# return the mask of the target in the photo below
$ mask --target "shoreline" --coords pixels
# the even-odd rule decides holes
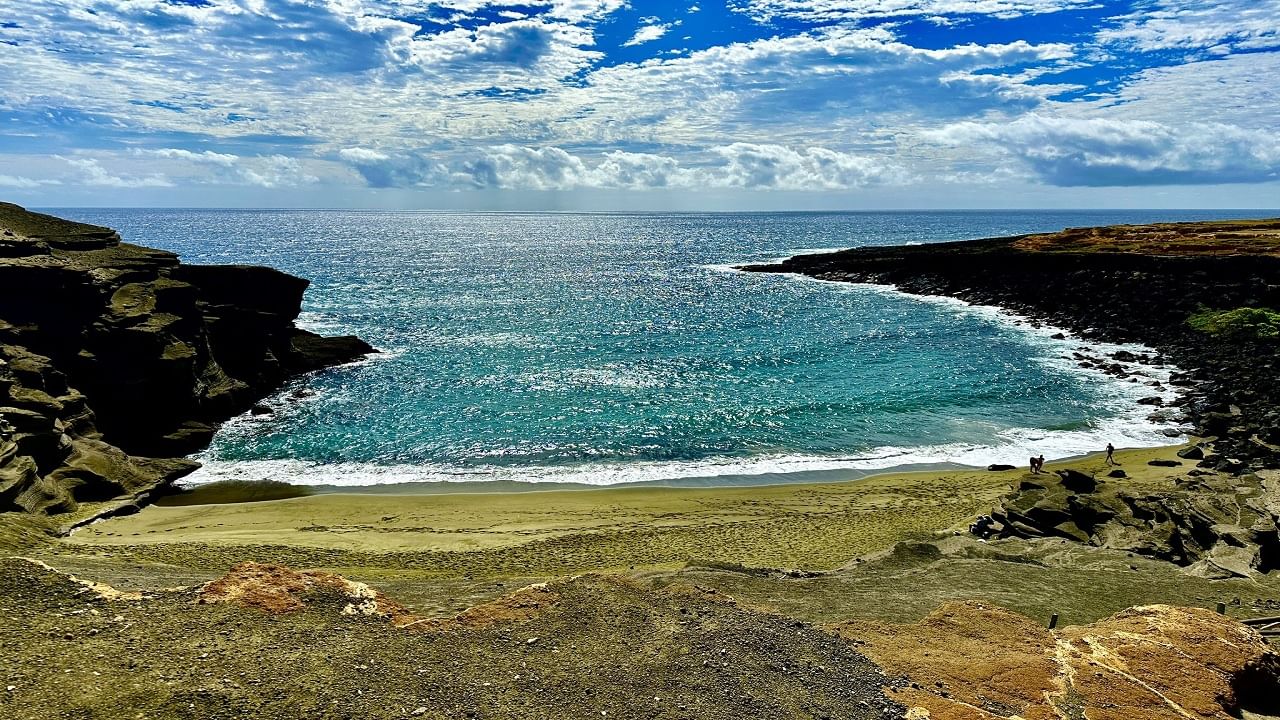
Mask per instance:
[[[989,470],[987,466],[940,462],[936,463],[913,463],[869,469],[849,468],[772,473],[710,476],[627,482],[607,485],[509,480],[404,482],[362,485],[304,484],[287,483],[287,487],[304,492],[285,498],[252,499],[255,488],[284,482],[273,480],[218,481],[190,486],[175,486],[180,492],[160,497],[154,504],[162,507],[181,507],[269,502],[296,497],[337,496],[412,497],[420,496],[461,495],[483,496],[512,494],[527,495],[566,492],[599,492],[637,490],[704,491],[837,485],[876,479],[886,476],[909,476],[928,477],[947,472],[983,473],[1027,472],[1025,462],[1009,470]],[[1117,453],[1140,451],[1169,455],[1195,442],[1196,438],[1188,436],[1185,442],[1146,446],[1117,447]],[[1105,456],[1101,451],[1046,458],[1046,468],[1096,460]],[[208,492],[233,499],[198,502]],[[235,499],[242,492],[244,499]]]
[[[355,483],[323,482],[301,485],[317,492],[340,492],[347,488],[428,486],[405,494],[470,492],[485,493],[642,486],[664,487],[735,487],[856,480],[874,474],[900,472],[910,467],[952,466],[977,469],[994,464],[1022,465],[1030,453],[1044,453],[1050,461],[1078,457],[1121,437],[1120,447],[1158,448],[1190,433],[1173,420],[1153,421],[1150,416],[1181,405],[1183,392],[1169,384],[1169,377],[1183,371],[1171,363],[1120,362],[1111,357],[1120,351],[1138,357],[1160,356],[1160,351],[1140,343],[1119,343],[1087,338],[1073,330],[1044,323],[1003,306],[978,304],[958,297],[912,293],[894,286],[823,279],[799,273],[778,273],[794,280],[817,282],[910,298],[914,301],[959,309],[1026,335],[1043,357],[1035,359],[1060,375],[1105,384],[1126,397],[1126,408],[1109,407],[1111,414],[1096,426],[1077,429],[1008,428],[994,432],[992,444],[947,443],[935,445],[877,447],[844,458],[794,454],[753,458],[711,458],[687,461],[644,461],[593,466],[545,466],[460,470],[423,464],[382,465],[375,462],[324,463],[290,459],[252,460],[219,460],[193,455],[203,466],[177,483],[184,491],[219,482],[256,482],[319,474],[336,479],[359,478]],[[1143,406],[1138,399],[1157,396],[1163,400],[1160,407]],[[259,421],[247,413],[229,420],[228,424]],[[720,272],[749,273],[729,264],[712,268]],[[1118,378],[1103,371],[1103,365],[1124,368]],[[1080,368],[1078,357],[1096,361],[1097,368]],[[806,256],[819,257],[833,250],[816,248]],[[487,486],[470,490],[453,489],[466,483]],[[1156,387],[1133,381],[1140,377],[1160,384]],[[475,479],[447,479],[451,474]],[[876,463],[901,458],[903,462]],[[287,393],[283,390],[267,404]],[[565,480],[542,479],[560,476]]]
[[[856,557],[914,538],[922,539],[960,532],[1031,475],[1024,467],[1001,471],[971,468],[878,473],[855,480],[728,487],[616,487],[509,492],[414,493],[341,491],[257,502],[149,506],[134,514],[96,521],[65,539],[66,547],[111,551],[117,547],[133,557],[181,564],[191,557],[235,559],[279,558],[313,567],[423,567],[447,575],[491,573],[515,563],[529,576],[644,567],[673,568],[695,558],[752,566],[833,569]],[[1147,465],[1151,459],[1175,459],[1179,446],[1119,450],[1116,455],[1130,473],[1125,486],[1139,488],[1171,485],[1171,468]],[[1046,471],[1068,468],[1098,473],[1105,466],[1100,453],[1048,463]],[[321,550],[340,554],[323,558],[313,554]]]

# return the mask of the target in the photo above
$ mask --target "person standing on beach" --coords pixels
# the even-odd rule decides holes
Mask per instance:
[[[1118,465],[1113,456],[1115,449],[1112,443],[1108,443],[1106,447],[1106,463],[1109,465]]]

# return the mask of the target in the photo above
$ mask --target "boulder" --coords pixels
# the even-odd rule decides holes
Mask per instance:
[[[1061,480],[1062,485],[1071,492],[1076,493],[1090,493],[1096,490],[1098,483],[1094,477],[1074,469],[1063,469],[1053,471]]]
[[[1177,456],[1184,459],[1195,460],[1201,460],[1206,456],[1202,448],[1198,446],[1190,446],[1181,449],[1177,452]]]

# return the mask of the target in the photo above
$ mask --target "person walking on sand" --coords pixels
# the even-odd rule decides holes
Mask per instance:
[[[1040,473],[1044,471],[1045,458],[1041,453],[1036,459],[1036,465],[1037,473]]]
[[[1106,447],[1106,463],[1109,465],[1118,465],[1119,463],[1113,457],[1115,449],[1112,443],[1108,443]]]

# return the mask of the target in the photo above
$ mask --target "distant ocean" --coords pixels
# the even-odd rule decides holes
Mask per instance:
[[[1051,458],[1116,446],[1145,446],[1170,442],[1135,401],[1152,389],[1080,369],[1068,356],[1081,342],[1056,339],[1000,313],[943,299],[919,299],[880,288],[730,271],[727,266],[843,247],[936,242],[1092,225],[1253,215],[1215,211],[611,214],[89,209],[63,209],[60,215],[117,228],[127,241],[176,251],[186,262],[266,264],[313,280],[300,323],[320,333],[359,335],[385,352],[371,360],[297,380],[267,402],[274,414],[233,419],[220,431],[191,482],[268,478],[307,484],[366,485],[397,482],[509,480],[598,484],[887,467],[916,463],[1023,463],[1033,451]]]

